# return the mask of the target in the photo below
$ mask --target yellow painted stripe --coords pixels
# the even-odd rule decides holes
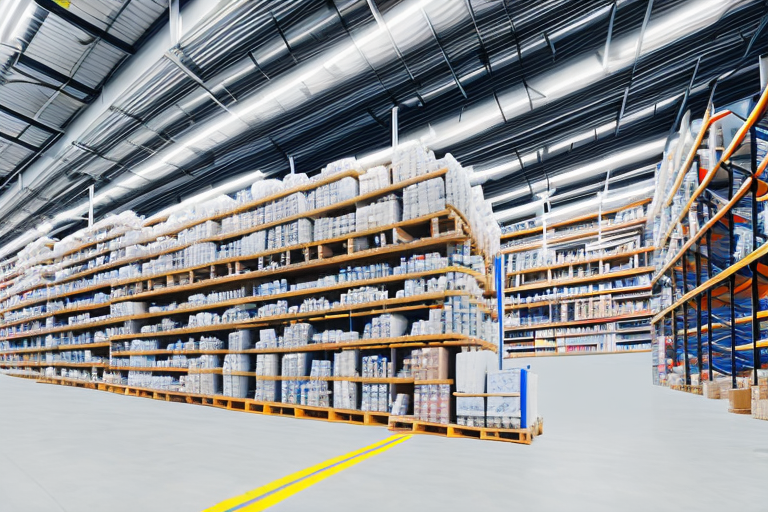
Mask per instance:
[[[236,497],[224,501],[204,511],[205,512],[256,512],[264,510],[313,485],[333,475],[366,459],[383,452],[409,439],[412,435],[395,435],[356,451],[335,458],[290,475]]]

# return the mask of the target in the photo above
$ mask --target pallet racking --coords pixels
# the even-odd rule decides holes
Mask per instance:
[[[706,111],[700,128],[678,156],[666,155],[664,164],[670,167],[657,190],[652,206],[659,219],[654,226],[657,268],[653,281],[656,313],[653,319],[653,374],[655,383],[706,396],[727,398],[724,390],[761,384],[765,388],[765,368],[768,363],[768,334],[763,323],[766,317],[765,260],[768,251],[764,203],[768,186],[761,178],[768,163],[764,112],[768,101],[768,89],[750,103],[751,111],[745,120],[727,109],[714,113],[711,105]]]
[[[398,397],[408,396],[397,417],[410,412],[417,393],[452,387],[453,355],[466,350],[498,350],[490,266],[498,249],[498,233],[485,219],[491,211],[470,189],[465,171],[451,158],[415,172],[398,163],[365,171],[333,164],[313,179],[290,179],[291,185],[254,199],[245,192],[220,204],[203,206],[190,212],[144,220],[126,217],[81,233],[65,245],[45,243],[46,249],[8,263],[0,296],[0,369],[50,382],[112,391],[213,405],[226,401],[229,408],[269,413],[290,408],[290,415],[335,420],[341,415],[383,425]],[[440,349],[440,368],[424,367],[415,354]],[[346,353],[354,360],[351,371],[330,374],[331,362]],[[381,185],[362,190],[362,179],[375,170]],[[362,217],[366,207],[395,211],[389,219],[380,214]],[[264,370],[256,360],[263,357],[281,369]],[[362,374],[365,361],[378,363],[374,374]],[[349,397],[346,408],[332,402],[343,393]],[[301,339],[288,341],[290,329],[303,331]],[[232,342],[232,336],[254,339],[242,346]],[[331,230],[321,236],[311,234],[321,224]],[[255,246],[237,252],[251,236]],[[254,389],[271,399],[252,399]],[[323,194],[336,194],[331,201],[317,199]],[[451,396],[440,405],[452,409]]]
[[[647,221],[645,209],[650,202],[650,198],[635,201],[621,207],[584,215],[547,225],[547,215],[541,215],[542,225],[530,226],[538,221],[530,221],[507,227],[501,236],[506,284],[503,292],[505,317],[504,326],[507,357],[566,355],[646,351],[650,349],[650,334],[649,330],[652,260],[653,248],[645,244],[644,227]]]

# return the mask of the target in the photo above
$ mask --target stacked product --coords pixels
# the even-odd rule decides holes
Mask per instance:
[[[298,407],[331,407],[385,415],[416,411],[426,419],[446,423],[452,421],[450,356],[464,347],[495,347],[497,338],[487,268],[498,249],[498,227],[489,208],[470,181],[468,172],[449,156],[440,160],[418,143],[397,148],[391,165],[362,170],[354,158],[328,164],[318,176],[290,175],[281,180],[262,180],[247,189],[142,222],[133,215],[70,239],[66,250],[51,251],[51,242],[43,240],[28,247],[34,266],[17,259],[5,269],[13,284],[2,288],[0,328],[0,367],[46,375],[50,379],[87,376],[77,365],[86,365],[88,379],[125,385],[241,399],[249,395],[259,402],[283,402]],[[45,346],[71,345],[72,350],[49,350],[43,355]]]
[[[204,354],[197,358],[191,358],[188,360],[189,370],[186,381],[185,392],[207,395],[221,394],[221,376],[211,371],[212,370],[220,369],[219,356],[214,354]]]
[[[497,356],[490,351],[467,351],[456,354],[456,391],[460,394],[481,395],[485,394],[486,378],[489,370],[497,366]],[[456,396],[456,408],[457,424],[462,425],[480,427],[486,427],[486,411],[485,396]]]

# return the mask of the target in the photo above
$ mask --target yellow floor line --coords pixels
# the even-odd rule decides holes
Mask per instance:
[[[204,511],[205,512],[256,512],[264,510],[309,487],[333,475],[366,459],[383,452],[410,438],[412,435],[395,435],[361,449],[327,461],[290,475],[236,497],[224,501]]]

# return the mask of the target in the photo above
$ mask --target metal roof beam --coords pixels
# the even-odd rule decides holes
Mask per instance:
[[[48,66],[33,59],[22,53],[18,57],[16,65],[25,69],[18,70],[26,74],[30,74],[25,70],[31,70],[44,76],[58,83],[50,84],[63,89],[69,87],[87,96],[80,101],[88,103],[98,95],[98,91],[53,69]]]
[[[54,134],[61,133],[61,131],[55,128],[42,123],[39,121],[28,117],[12,109],[0,104],[0,112],[4,113],[18,120],[42,130]]]
[[[0,132],[0,139],[3,139],[19,146],[29,151],[36,153],[40,148],[28,143],[21,140],[15,137]]]
[[[66,21],[73,26],[85,32],[94,37],[102,40],[115,48],[128,55],[133,55],[136,51],[133,46],[75,15],[55,1],[51,0],[35,0],[36,4],[47,11],[58,16]]]

